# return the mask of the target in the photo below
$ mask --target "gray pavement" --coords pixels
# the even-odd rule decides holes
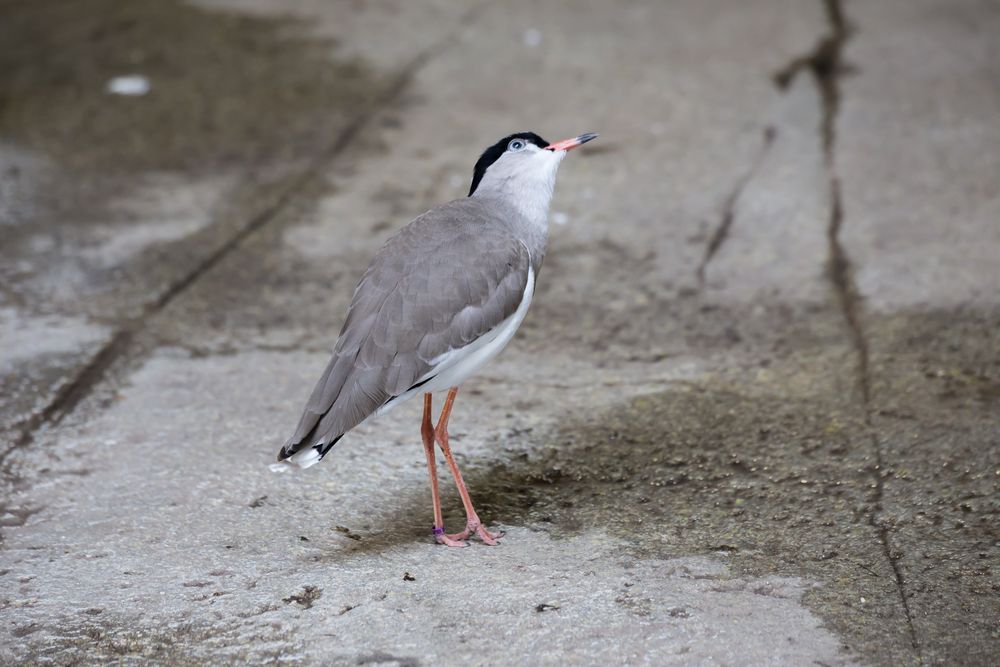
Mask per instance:
[[[498,3],[200,0],[194,3],[94,0],[88,3],[0,3],[0,421],[3,496],[0,502],[0,661],[25,664],[306,664],[989,665],[1000,655],[1000,122],[1000,7],[983,1],[760,2]],[[450,550],[434,546],[416,403],[353,431],[319,467],[279,476],[267,469],[327,358],[355,282],[384,237],[424,209],[465,193],[477,152],[501,135],[524,128],[553,138],[593,129],[603,136],[564,162],[554,202],[550,249],[531,313],[509,349],[461,392],[453,422],[455,447],[483,519],[508,531],[500,546]],[[128,98],[105,93],[107,78],[136,73],[149,76],[150,94]],[[446,483],[446,520],[455,527],[463,520],[457,496]]]

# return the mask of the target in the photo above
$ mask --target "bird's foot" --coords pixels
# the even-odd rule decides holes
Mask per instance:
[[[455,537],[445,534],[443,527],[434,526],[433,531],[437,543],[450,547],[456,547],[460,548],[469,546],[462,538],[455,539]]]
[[[491,546],[495,546],[499,544],[498,540],[504,535],[504,531],[492,532],[488,531],[481,523],[478,519],[470,519],[465,530],[459,533],[445,536],[454,540],[466,540],[474,534],[485,544]]]

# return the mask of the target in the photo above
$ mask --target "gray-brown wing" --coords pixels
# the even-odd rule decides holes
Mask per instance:
[[[517,310],[526,288],[531,260],[524,245],[480,208],[475,200],[465,198],[428,212],[395,235],[379,251],[357,287],[331,359],[310,398],[293,437],[287,441],[279,454],[279,461],[310,445],[324,455],[337,439],[391,399],[407,391],[433,370],[432,360],[453,349],[463,347],[497,326]]]

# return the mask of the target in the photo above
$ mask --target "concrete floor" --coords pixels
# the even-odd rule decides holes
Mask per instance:
[[[336,0],[42,1],[0,8],[0,421],[3,493],[0,508],[0,661],[24,664],[375,664],[989,665],[1000,656],[1000,90],[1000,8],[983,0],[800,0],[464,3]],[[483,519],[507,531],[501,546],[450,550],[434,545],[416,403],[352,431],[320,466],[289,476],[267,469],[326,361],[355,282],[384,238],[431,205],[465,195],[477,153],[499,137],[527,128],[553,139],[596,130],[602,137],[564,161],[553,207],[550,248],[531,314],[505,354],[462,390],[453,422],[454,444]],[[148,76],[151,92],[138,98],[109,95],[106,81],[128,73]],[[446,483],[447,522],[460,526],[460,503]]]

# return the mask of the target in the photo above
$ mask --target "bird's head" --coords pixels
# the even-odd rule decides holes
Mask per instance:
[[[551,193],[558,166],[569,150],[598,137],[597,133],[586,133],[570,139],[549,143],[533,132],[522,132],[507,136],[485,150],[475,165],[469,196],[482,192],[494,192],[525,193],[537,188]]]

